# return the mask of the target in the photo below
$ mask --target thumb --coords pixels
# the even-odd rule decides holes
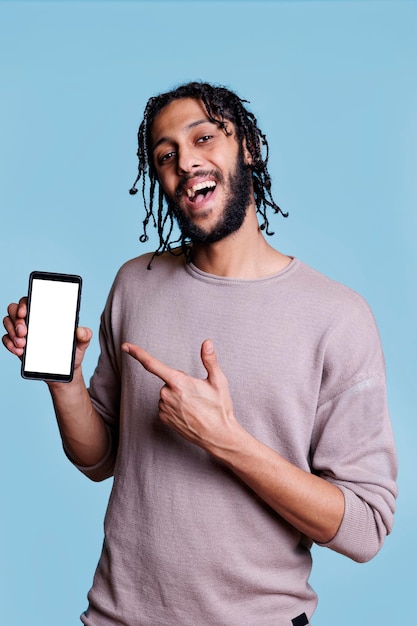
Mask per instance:
[[[84,327],[79,326],[76,331],[77,347],[83,351],[86,350],[91,340],[93,334],[90,328]]]
[[[210,339],[206,339],[203,343],[201,347],[201,359],[204,366],[206,370],[210,381],[215,382],[215,380],[218,376],[221,371],[217,358],[213,343]]]

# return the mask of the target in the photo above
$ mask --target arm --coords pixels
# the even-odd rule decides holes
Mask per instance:
[[[344,497],[340,489],[332,483],[299,468],[286,460],[282,456],[241,429],[241,433],[237,432],[232,447],[220,451],[216,455],[227,465],[267,503],[282,517],[299,531],[319,543],[327,543],[336,535],[344,514]]]
[[[343,517],[344,509],[344,497],[339,488],[327,481],[302,470],[287,461],[279,454],[250,435],[236,420],[226,378],[219,367],[212,343],[206,340],[202,346],[201,358],[208,374],[207,380],[199,380],[168,367],[137,346],[123,344],[122,349],[138,360],[147,370],[162,379],[165,384],[162,388],[159,409],[160,419],[186,439],[199,446],[223,462],[280,515],[301,532],[318,542],[325,543],[331,540],[337,532]]]
[[[111,444],[110,435],[102,418],[93,406],[85,384],[80,364],[74,371],[74,376],[71,383],[48,383],[64,448],[71,459],[76,465],[86,468],[101,464],[109,455]],[[101,480],[111,474],[114,462],[113,457],[106,462],[106,470],[102,467],[98,473],[89,471],[89,476],[94,480]],[[77,350],[91,340],[91,330],[83,328],[77,328]],[[79,340],[78,336],[84,333],[89,336],[87,340],[83,339]]]
[[[89,467],[100,463],[108,454],[110,446],[110,438],[104,422],[92,404],[82,376],[82,361],[92,336],[92,330],[80,327],[77,330],[77,344],[75,362],[74,377],[71,383],[48,383],[54,406],[58,424],[64,447],[73,461],[78,465]],[[3,337],[3,343],[8,350],[20,358],[22,356],[26,340],[27,329],[25,321],[27,310],[27,298],[22,298],[18,304],[11,304],[8,308],[8,316],[4,318],[4,326],[7,332]],[[97,479],[103,478],[102,469]]]

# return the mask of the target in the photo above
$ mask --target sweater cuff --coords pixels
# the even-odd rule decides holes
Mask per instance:
[[[375,518],[375,513],[368,504],[353,492],[345,487],[337,485],[344,495],[345,503],[345,509],[343,518],[339,528],[334,538],[327,543],[318,545],[329,548],[347,556],[355,561],[363,563],[368,561],[374,557],[382,546],[386,535],[386,528],[384,533],[381,532],[382,523],[378,524]]]
[[[76,463],[63,443],[63,448],[64,452],[71,463],[86,476],[95,481],[103,480],[109,477],[113,474],[113,468],[114,464],[112,460],[113,458],[113,447],[110,432],[109,435],[109,444],[105,455],[99,462],[91,466],[83,466]]]

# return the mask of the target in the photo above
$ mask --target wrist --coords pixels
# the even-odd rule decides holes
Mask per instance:
[[[253,438],[237,420],[233,419],[229,425],[227,431],[221,439],[213,443],[209,452],[214,456],[232,469],[237,464],[239,464],[239,460],[246,455],[246,450],[250,450]]]
[[[52,381],[44,381],[47,385],[51,393],[57,392],[62,393],[68,392],[79,385],[84,383],[83,375],[81,365],[74,370],[72,381],[68,382]]]

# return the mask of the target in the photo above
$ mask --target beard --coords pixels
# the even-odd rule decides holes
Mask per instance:
[[[175,217],[184,239],[189,239],[193,243],[208,245],[217,242],[239,230],[243,223],[253,196],[252,175],[250,166],[245,163],[242,146],[240,146],[235,172],[229,175],[229,187],[223,212],[215,226],[207,231],[198,226],[187,216],[183,212],[175,200],[171,197],[167,197],[168,209]],[[198,175],[211,176],[219,183],[224,183],[224,178],[220,171],[215,170],[208,172],[199,172]],[[183,186],[187,182],[188,178],[180,182],[177,189],[177,195],[181,195]]]

